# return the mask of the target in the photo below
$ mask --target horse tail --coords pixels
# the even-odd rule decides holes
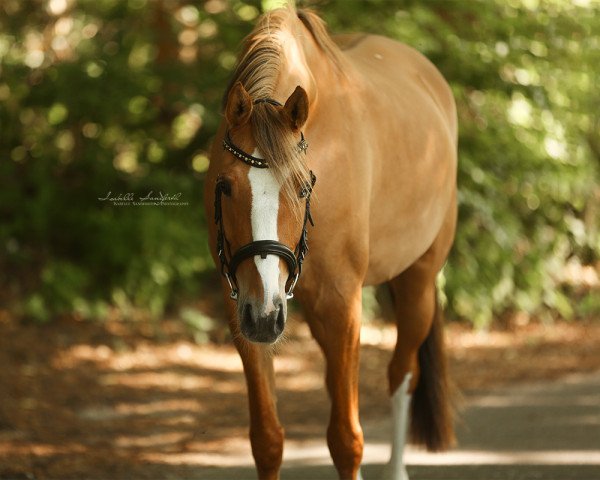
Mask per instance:
[[[442,314],[438,299],[436,294],[436,304],[434,317],[431,329],[425,341],[419,348],[418,357],[420,369],[420,375],[417,386],[413,394],[410,431],[412,442],[425,446],[430,451],[438,451],[446,449],[455,442],[454,427],[453,429],[454,410],[451,400],[449,379],[447,373],[446,357],[444,347],[443,322]]]

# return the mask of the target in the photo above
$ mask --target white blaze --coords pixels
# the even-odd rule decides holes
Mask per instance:
[[[252,194],[251,221],[253,241],[266,240],[273,240],[278,241],[278,218],[280,186],[269,169],[250,167],[248,175]],[[274,295],[279,291],[279,257],[275,255],[268,255],[263,260],[259,255],[255,255],[254,260],[263,284],[265,315],[275,310],[273,299]],[[259,158],[263,158],[256,149],[251,155]]]

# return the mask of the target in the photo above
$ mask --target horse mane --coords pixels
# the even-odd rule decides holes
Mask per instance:
[[[327,31],[326,24],[315,12],[309,9],[297,10],[297,16],[310,33],[320,49],[325,53],[328,58],[338,70],[341,73],[343,73],[342,65],[343,61],[342,52],[338,46],[333,40]]]
[[[286,30],[298,39],[297,25],[294,21],[299,20],[309,32],[319,48],[331,62],[334,68],[341,72],[342,52],[335,44],[327,32],[324,22],[314,12],[307,10],[296,10],[292,5],[265,13],[259,20],[252,32],[244,39],[242,52],[239,57],[236,68],[223,97],[223,108],[225,108],[229,93],[234,84],[240,81],[253,100],[272,97],[282,68],[283,46],[278,32]],[[298,187],[310,181],[310,173],[303,154],[298,150],[298,140],[283,122],[275,107],[267,103],[255,104],[250,121],[257,147],[267,161],[285,196],[293,203],[298,203]],[[286,99],[276,99],[284,102]]]

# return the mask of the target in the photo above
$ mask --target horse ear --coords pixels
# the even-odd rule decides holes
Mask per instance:
[[[293,131],[297,131],[301,129],[307,120],[309,103],[307,93],[301,86],[297,86],[295,90],[287,100],[282,110],[282,113],[286,121],[290,126]]]
[[[252,99],[241,83],[239,81],[234,84],[229,93],[225,111],[225,116],[229,126],[231,128],[237,127],[245,124],[249,119],[253,109]]]

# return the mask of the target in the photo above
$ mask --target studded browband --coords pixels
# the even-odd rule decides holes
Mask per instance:
[[[270,168],[266,160],[261,158],[255,157],[245,152],[235,145],[231,139],[229,131],[227,131],[223,140],[223,147],[237,158],[252,167],[261,168]],[[254,105],[262,103],[267,103],[276,106],[284,106],[279,102],[270,98],[266,98],[262,99],[258,99],[253,102]],[[308,148],[308,144],[305,139],[303,134],[301,131],[301,139],[298,145],[299,150],[304,153],[306,153]]]

